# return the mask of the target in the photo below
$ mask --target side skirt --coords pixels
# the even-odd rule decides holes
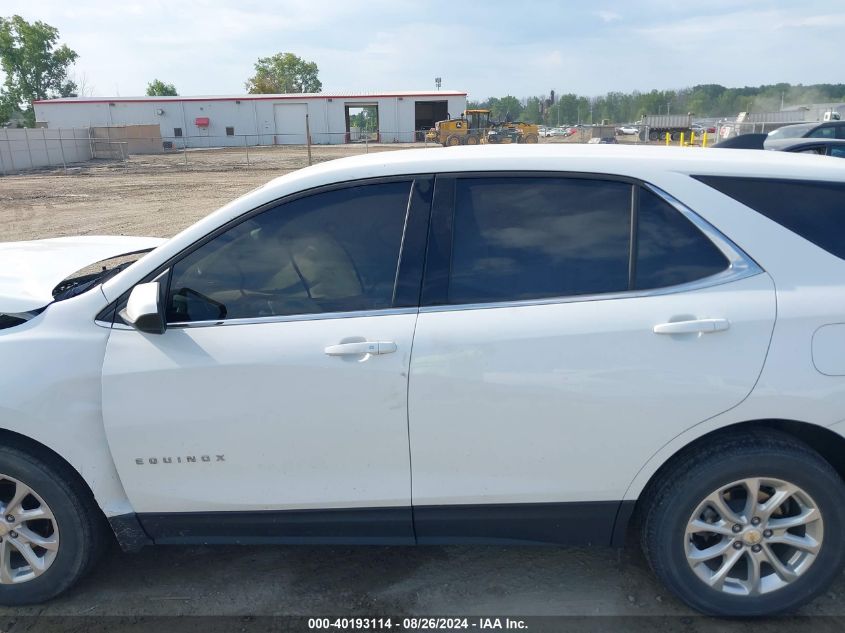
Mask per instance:
[[[451,544],[462,543],[587,546],[595,545],[610,546],[620,501],[590,502],[441,506],[415,506],[413,510],[417,542],[421,544]]]
[[[305,510],[162,513],[143,513],[109,518],[112,526],[124,549],[136,549],[145,543],[166,544],[319,544],[340,545],[487,544],[597,546],[622,546],[633,504],[616,501],[601,502],[463,505]]]

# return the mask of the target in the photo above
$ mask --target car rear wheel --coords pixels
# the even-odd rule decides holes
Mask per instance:
[[[10,446],[1,446],[0,451],[0,605],[16,605],[43,602],[66,590],[89,570],[108,541],[108,533],[104,518],[88,490],[76,483],[78,476],[65,464],[47,455],[38,455]]]
[[[680,459],[661,478],[647,497],[642,534],[643,549],[656,575],[687,604],[708,614],[732,616],[766,615],[793,610],[822,592],[841,570],[845,550],[839,537],[845,527],[845,486],[836,471],[814,451],[788,436],[760,432],[716,441]]]

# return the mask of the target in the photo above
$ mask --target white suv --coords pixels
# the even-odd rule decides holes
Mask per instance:
[[[845,525],[845,164],[830,158],[741,151],[571,146],[482,147],[397,152],[330,162],[277,179],[226,206],[168,241],[142,238],[71,238],[0,245],[0,361],[0,603],[45,601],[68,587],[91,566],[111,529],[126,550],[150,543],[527,543],[621,545],[630,525],[639,524],[645,552],[656,574],[685,602],[708,613],[753,615],[793,609],[818,594],[840,572]],[[78,268],[131,251],[150,251],[134,263],[65,278]]]

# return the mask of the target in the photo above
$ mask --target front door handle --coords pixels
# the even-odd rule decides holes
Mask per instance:
[[[392,353],[396,351],[397,347],[395,343],[391,341],[365,341],[357,342],[343,343],[329,346],[324,349],[326,355],[334,356],[364,355],[368,354],[373,355],[380,355]]]
[[[714,319],[701,319],[666,323],[655,325],[653,329],[654,333],[659,334],[679,334],[702,333],[710,333],[724,331],[730,329],[730,321],[722,318]]]

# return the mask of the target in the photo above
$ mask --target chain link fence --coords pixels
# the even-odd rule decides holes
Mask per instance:
[[[354,155],[411,148],[439,147],[440,143],[427,137],[428,129],[399,132],[382,131],[376,132],[358,131],[339,133],[321,133],[309,144],[306,134],[244,134],[172,136],[128,134],[125,127],[81,129],[0,129],[0,175],[9,175],[38,170],[71,174],[99,170],[157,171],[181,169],[190,170],[260,169],[273,170],[290,170],[325,161]],[[540,143],[594,143],[667,144],[665,138],[651,140],[648,128],[637,125],[581,125],[541,130]],[[713,145],[720,137],[720,129],[707,134],[706,143],[702,134],[684,134],[683,145]],[[680,134],[672,134],[668,144],[681,145]],[[408,142],[397,142],[393,139],[413,139]]]
[[[356,131],[349,133],[319,133],[319,143],[308,143],[305,134],[245,134],[174,136],[127,136],[119,131],[125,128],[99,128],[95,135],[90,129],[57,129],[38,128],[34,129],[0,129],[0,174],[9,175],[38,170],[50,171],[61,170],[69,174],[94,169],[154,170],[163,169],[296,169],[315,163],[347,156],[416,147],[426,148],[440,145],[426,137],[429,130],[414,130],[401,133]],[[393,142],[394,138],[406,138],[410,142]]]

